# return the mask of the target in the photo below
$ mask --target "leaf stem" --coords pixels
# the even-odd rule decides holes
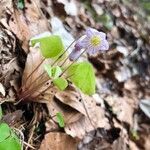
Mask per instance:
[[[26,80],[24,86],[23,84],[23,88],[25,86],[26,89],[26,84],[28,80],[33,74],[42,64],[45,60],[47,58],[44,58],[36,67],[29,75]],[[22,88],[21,86],[20,90]]]
[[[83,53],[88,49],[84,49],[82,53],[69,65],[62,73],[60,76],[60,77],[73,65],[79,58],[79,57],[83,55]]]
[[[76,40],[74,40],[66,49],[57,59],[53,62],[51,66],[53,67],[62,56],[66,53]],[[23,91],[25,92],[28,91],[28,90],[34,82],[41,78],[46,72],[44,71],[43,73],[31,82],[27,90]],[[44,62],[45,58],[44,59],[34,70],[27,78],[28,81],[29,76],[30,78],[32,74],[33,76],[33,73],[37,70],[39,66],[42,66],[40,65]],[[20,91],[22,87],[18,90]],[[27,82],[26,80],[25,84],[26,86],[26,82]],[[48,81],[47,79],[46,83]]]

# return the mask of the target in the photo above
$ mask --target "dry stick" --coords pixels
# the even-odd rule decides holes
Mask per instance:
[[[51,66],[53,67],[56,63],[68,50],[76,40],[74,40],[64,52],[55,60]],[[28,88],[29,89],[29,88],[34,82],[42,77],[46,72],[43,72],[41,75],[31,82],[31,83]],[[29,90],[27,90],[23,91],[25,92]],[[42,63],[41,62],[41,64],[42,64]]]

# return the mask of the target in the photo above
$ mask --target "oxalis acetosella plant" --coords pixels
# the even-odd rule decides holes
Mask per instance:
[[[40,75],[34,80],[30,83],[31,85],[38,81],[46,74],[48,75],[48,79],[43,82],[39,82],[38,86],[32,89],[29,87],[26,89],[20,92],[19,101],[21,101],[29,98],[32,99],[32,94],[42,86],[50,80],[51,81],[49,87],[40,92],[39,95],[45,92],[51,87],[55,86],[60,90],[65,90],[71,82],[71,84],[73,84],[85,94],[89,95],[93,95],[95,92],[95,76],[94,71],[92,66],[89,62],[85,61],[80,62],[78,61],[79,57],[83,55],[83,53],[87,53],[88,55],[92,56],[96,55],[101,52],[106,51],[109,49],[109,45],[107,40],[106,39],[106,35],[104,32],[100,32],[95,29],[91,28],[87,28],[89,29],[86,29],[85,34],[77,40],[71,43],[69,47],[65,50],[62,41],[60,37],[56,35],[51,35],[44,37],[35,38],[30,40],[32,48],[38,44],[40,48],[41,52],[41,53],[44,58],[39,64],[26,79],[27,80],[32,76],[34,72],[36,72],[39,67],[44,67],[45,72]],[[57,115],[59,124],[62,128],[64,125],[62,119],[62,115],[58,112]],[[52,63],[48,64],[44,64],[45,59],[50,59]],[[68,50],[73,46],[73,50],[69,54]]]
[[[59,89],[64,91],[67,87],[69,83],[72,83],[85,94],[89,95],[93,95],[95,92],[95,76],[94,71],[92,65],[88,62],[86,61],[78,62],[79,57],[83,55],[83,53],[86,53],[91,56],[94,56],[101,52],[106,51],[109,49],[109,45],[104,32],[100,32],[93,28],[90,28],[86,29],[85,34],[77,40],[72,42],[70,46],[65,50],[62,41],[60,37],[56,35],[51,35],[44,37],[35,38],[31,40],[31,46],[33,47],[37,44],[39,44],[41,52],[41,53],[44,58],[39,64],[27,78],[26,80],[28,80],[39,67],[43,66],[45,70],[46,71],[34,80],[32,84],[36,81],[40,80],[40,79],[43,75],[47,73],[49,77],[49,79],[40,84],[43,84],[50,80],[53,86],[55,86]],[[21,95],[23,95],[20,100],[22,100],[26,99],[30,96],[29,92],[32,91],[31,95],[37,89],[34,87],[36,89],[30,89],[30,91],[25,90]],[[45,64],[43,65],[43,62],[47,59],[51,59],[52,64]],[[68,49],[74,45],[74,47],[71,53],[69,55]],[[25,94],[28,93],[28,95]]]

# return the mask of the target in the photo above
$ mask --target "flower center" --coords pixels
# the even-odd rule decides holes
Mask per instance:
[[[97,46],[98,45],[102,42],[101,41],[100,37],[96,36],[93,36],[90,41],[93,46]]]

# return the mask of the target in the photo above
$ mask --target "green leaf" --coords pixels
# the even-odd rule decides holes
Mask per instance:
[[[52,77],[53,79],[57,79],[61,74],[62,73],[62,69],[58,66],[52,67],[52,71],[51,69],[52,73]]]
[[[49,36],[36,39],[32,39],[31,42],[31,43],[33,47],[36,43],[40,43],[40,47],[43,57],[48,58],[52,58],[62,54],[63,50],[64,52],[64,47],[62,41],[60,37],[56,35],[53,35]]]
[[[74,83],[82,92],[86,94],[91,95],[95,93],[95,76],[93,68],[91,64],[87,62],[80,62],[82,63],[77,63],[73,65],[68,69],[68,73],[70,77],[70,81]]]
[[[1,123],[0,126],[0,143],[10,136],[10,132],[11,134],[9,126],[5,123]]]
[[[25,5],[24,0],[18,0],[17,7],[20,9],[24,9]]]
[[[14,130],[11,130],[9,126],[5,123],[1,123],[0,126],[0,150],[21,150],[21,146],[20,141],[16,135],[13,131]]]
[[[65,124],[64,122],[64,118],[62,114],[63,113],[58,112],[57,114],[56,112],[56,116],[59,126],[62,128],[64,128]]]
[[[0,107],[0,121],[2,117],[3,116],[1,104]]]
[[[68,85],[68,83],[66,79],[60,78],[56,78],[58,79],[53,80],[54,85],[56,86],[61,90],[65,90]]]
[[[47,73],[51,79],[52,76],[52,69],[50,65],[46,64],[44,64],[44,68]]]

